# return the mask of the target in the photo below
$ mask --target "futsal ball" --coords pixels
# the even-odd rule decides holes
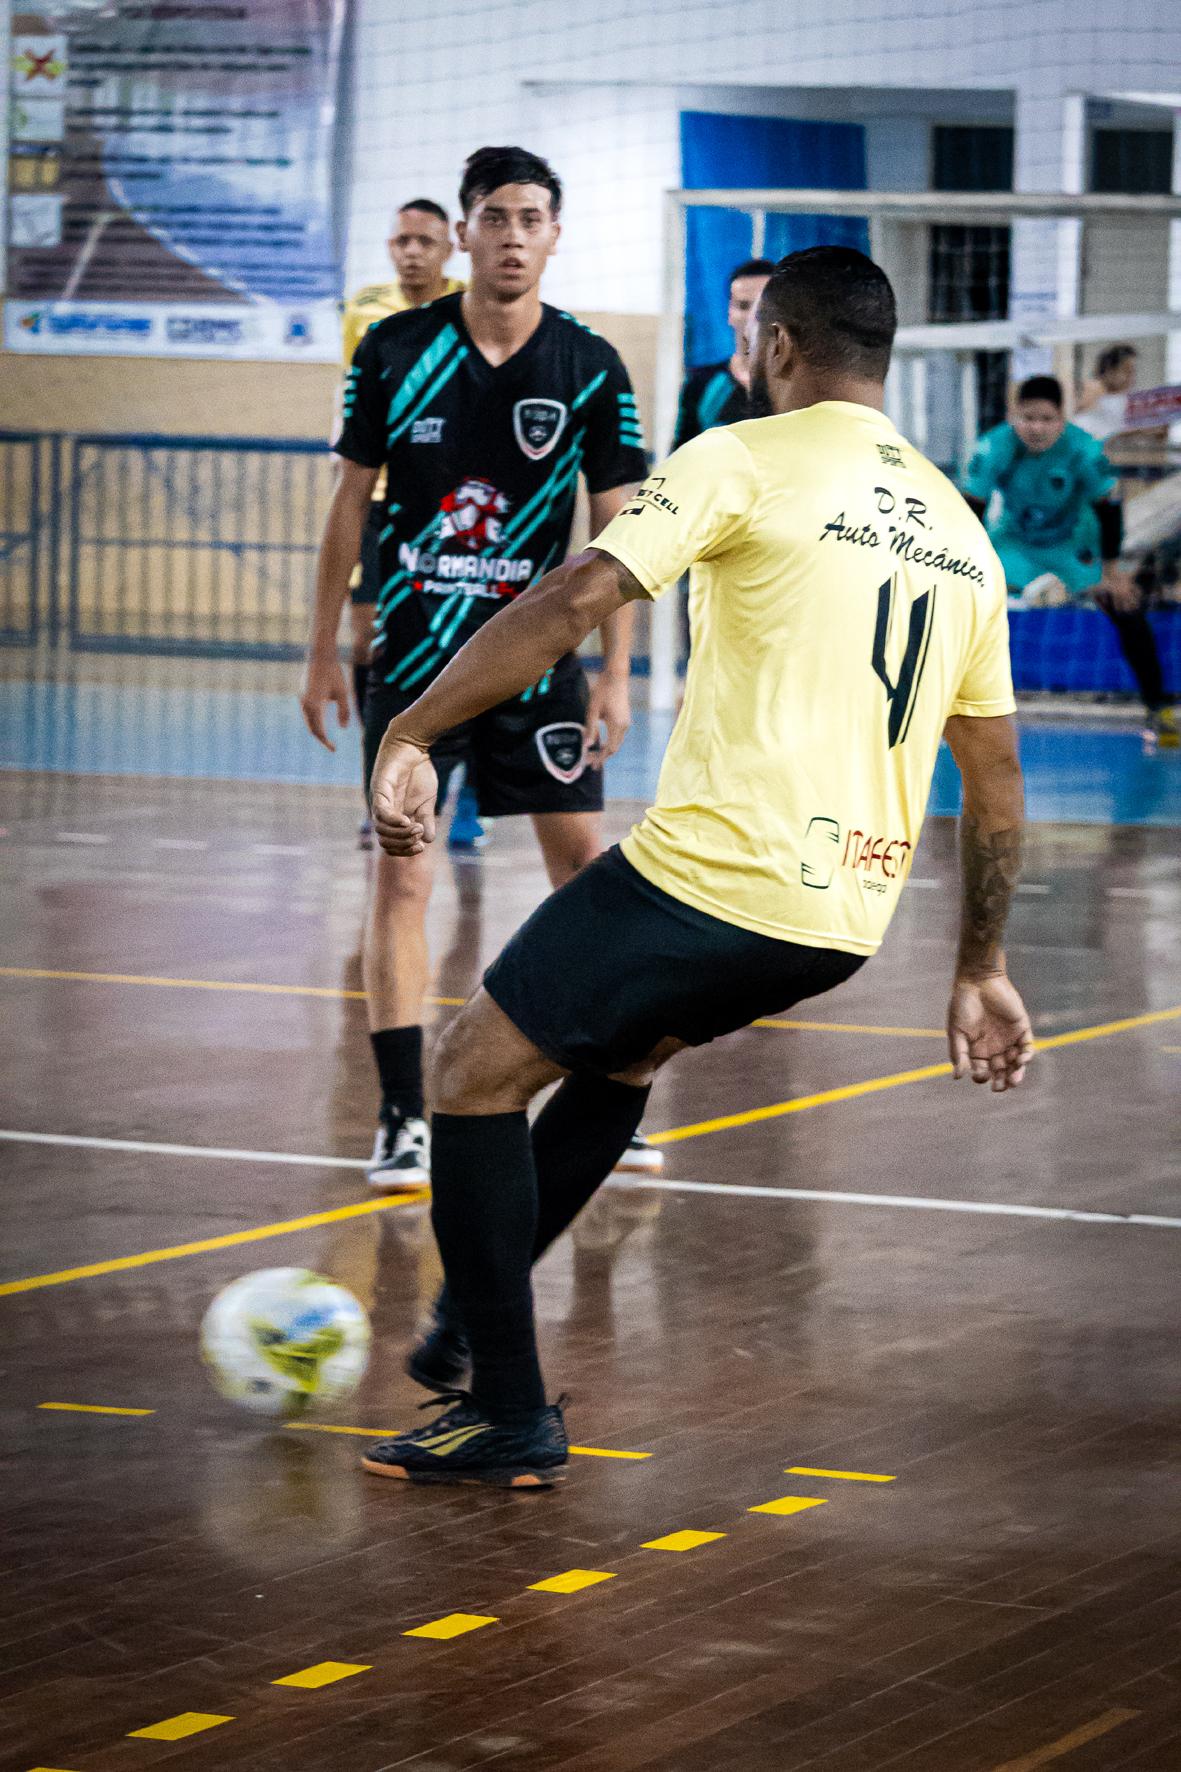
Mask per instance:
[[[309,1270],[291,1267],[263,1270],[243,1276],[222,1290],[211,1303],[201,1324],[201,1350],[214,1384],[224,1397],[256,1413],[290,1419],[304,1413],[313,1401],[333,1401],[350,1393],[358,1384],[367,1364],[371,1328],[364,1308],[347,1289]]]

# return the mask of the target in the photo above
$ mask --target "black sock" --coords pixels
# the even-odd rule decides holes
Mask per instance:
[[[1161,664],[1155,636],[1146,614],[1142,608],[1128,611],[1120,611],[1103,602],[1102,607],[1115,627],[1122,655],[1135,677],[1143,700],[1148,711],[1153,714],[1167,703]]]
[[[535,1262],[566,1229],[613,1170],[639,1125],[651,1090],[648,1086],[641,1087],[584,1074],[569,1076],[548,1101],[533,1124],[531,1136],[538,1191],[538,1224],[533,1256]]]
[[[545,1406],[545,1393],[536,1350],[530,1272],[537,1227],[537,1189],[527,1116],[522,1113],[465,1116],[435,1113],[432,1124],[432,1221],[447,1277],[447,1288],[465,1328],[473,1362],[472,1394],[475,1401],[493,1420],[524,1420]]]
[[[356,711],[363,722],[364,714],[366,693],[369,677],[369,664],[360,664],[354,663],[352,667],[352,679]]]
[[[639,1087],[581,1073],[567,1078],[546,1104],[531,1128],[531,1139],[539,1207],[531,1260],[535,1263],[572,1222],[609,1175],[639,1126],[651,1089],[647,1086]],[[452,1336],[461,1332],[462,1317],[449,1286],[444,1286],[436,1302],[436,1315]]]
[[[370,1033],[370,1037],[381,1086],[383,1105],[406,1117],[422,1117],[424,1109],[422,1052],[423,1032],[421,1025],[385,1029]]]

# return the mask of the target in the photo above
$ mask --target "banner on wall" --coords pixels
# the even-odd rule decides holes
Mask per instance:
[[[339,353],[340,258],[333,215],[341,46],[347,0],[73,0],[27,9],[16,0],[11,28],[5,344],[9,350],[46,353],[335,360]]]

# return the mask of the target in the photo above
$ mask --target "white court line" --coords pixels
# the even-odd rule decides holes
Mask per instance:
[[[1017,894],[1046,895],[1051,892],[1051,888],[1048,884],[1030,883],[1019,883],[1016,888]]]
[[[154,839],[152,846],[159,849],[187,851],[206,851],[210,845],[204,841],[179,839]]]
[[[60,842],[81,845],[109,845],[112,841],[112,837],[108,834],[86,833],[63,831],[56,833],[56,840]]]
[[[768,1187],[727,1183],[679,1181],[630,1176],[614,1178],[611,1185],[621,1188],[709,1194],[731,1197],[798,1200],[834,1204],[965,1213],[1088,1223],[1181,1229],[1181,1218],[1135,1213],[1126,1214],[1057,1207],[822,1190]],[[364,1170],[368,1163],[361,1159],[174,1144],[0,1129],[0,1141],[133,1152],[144,1154],[275,1163],[280,1165]]]
[[[913,877],[904,882],[907,886],[920,889],[940,889],[941,882],[937,879],[919,878]]]

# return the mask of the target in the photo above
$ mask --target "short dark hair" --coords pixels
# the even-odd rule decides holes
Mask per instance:
[[[1129,343],[1120,343],[1108,347],[1098,356],[1096,364],[1096,374],[1101,377],[1117,369],[1130,359],[1136,358],[1138,354],[1136,347]]]
[[[1016,395],[1016,403],[1021,404],[1028,401],[1041,400],[1048,402],[1060,410],[1065,406],[1062,385],[1056,377],[1040,374],[1029,377],[1019,385]]]
[[[790,253],[776,264],[761,300],[762,312],[786,327],[805,359],[817,368],[877,380],[885,378],[897,323],[894,293],[885,272],[862,252],[844,246],[818,246]]]
[[[522,148],[514,146],[492,147],[488,146],[475,151],[466,161],[459,191],[459,202],[465,217],[476,203],[500,187],[509,184],[530,184],[543,186],[550,194],[552,214],[560,212],[562,200],[562,188],[560,180],[545,160]]]
[[[430,198],[417,198],[399,205],[397,213],[400,214],[408,210],[415,210],[428,214],[449,226],[450,218],[445,208]]]
[[[737,266],[730,274],[728,281],[728,288],[732,288],[734,282],[742,278],[755,277],[770,277],[776,268],[774,262],[764,258],[753,258]]]

